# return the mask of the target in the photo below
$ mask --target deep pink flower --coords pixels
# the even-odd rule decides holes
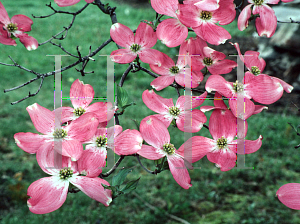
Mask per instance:
[[[279,188],[276,194],[279,200],[286,206],[292,209],[299,210],[300,210],[300,184],[298,183],[289,183],[284,185]]]
[[[156,34],[157,34],[157,38],[162,41],[162,43],[169,47],[174,47],[178,46],[187,38],[188,34],[188,28],[179,21],[177,17],[176,12],[178,9],[178,0],[163,0],[165,1],[157,0],[151,0],[151,5],[156,12],[160,14],[169,16],[174,18],[170,18],[162,21],[157,27]]]
[[[142,62],[150,64],[155,64],[160,65],[162,61],[162,55],[159,51],[154,49],[150,49],[156,44],[157,40],[156,34],[151,26],[145,23],[141,22],[137,28],[135,36],[134,35],[130,28],[120,23],[116,23],[111,26],[110,33],[111,37],[114,41],[114,42],[122,47],[126,48],[113,51],[110,56],[113,61],[119,63],[124,64],[132,62],[138,55]]]
[[[156,118],[163,122],[163,124],[168,128],[174,118],[176,120],[176,124],[179,130],[192,133],[197,132],[202,128],[207,119],[203,112],[197,109],[190,110],[191,108],[185,109],[185,105],[186,99],[190,99],[190,97],[180,96],[177,101],[175,107],[172,98],[166,99],[158,95],[152,90],[144,90],[142,97],[143,101],[148,108],[159,114],[151,115]],[[193,96],[190,103],[192,108],[193,108],[197,107],[203,103],[208,93],[206,92],[199,96]],[[190,116],[192,118],[189,122],[190,126],[186,128],[185,122],[186,124],[186,116]]]
[[[245,7],[240,14],[238,18],[238,29],[242,31],[248,27],[248,21],[251,17],[251,13],[254,15],[259,13],[259,17],[255,19],[257,20],[255,22],[257,31],[259,36],[265,36],[269,38],[270,37],[274,35],[277,25],[277,18],[276,18],[274,10],[269,6],[266,4],[278,4],[279,0],[249,0],[247,1],[252,4],[250,4]]]
[[[36,214],[45,214],[56,210],[62,206],[66,199],[68,192],[69,183],[71,183],[78,188],[89,197],[100,202],[106,206],[108,206],[112,200],[112,191],[103,188],[102,184],[108,185],[110,184],[106,181],[97,177],[92,178],[85,176],[79,176],[83,171],[77,168],[77,164],[86,163],[89,161],[83,160],[76,162],[72,162],[69,157],[62,156],[49,147],[42,147],[37,153],[37,160],[39,165],[44,172],[53,176],[42,178],[34,182],[29,186],[27,194],[30,197],[27,202],[30,211]],[[88,163],[80,166],[83,167],[87,167]]]
[[[150,63],[150,67],[153,71],[161,76],[157,77],[156,79],[152,81],[150,85],[158,91],[159,91],[170,85],[174,82],[174,80],[180,85],[184,87],[185,87],[185,78],[190,72],[191,74],[191,69],[189,68],[184,68],[187,64],[187,60],[185,60],[184,56],[179,56],[176,65],[175,64],[173,60],[167,55],[163,53],[164,59],[161,65],[162,66],[152,65]],[[203,79],[203,74],[199,71],[195,72],[192,72],[191,76],[191,88],[196,88],[200,83]]]
[[[58,112],[61,112],[61,123],[65,123],[65,122],[74,120],[78,118],[82,115],[86,113],[94,113],[97,118],[99,122],[105,122],[110,120],[114,115],[114,109],[110,102],[97,102],[90,105],[94,98],[94,90],[92,86],[88,84],[85,84],[78,79],[72,83],[70,91],[70,99],[72,104],[74,108],[68,107],[62,107],[57,109]]]
[[[244,154],[249,154],[255,152],[261,147],[261,143],[262,135],[257,140],[253,141],[249,140],[241,141],[246,135],[248,126],[246,121],[245,125],[244,136],[240,134],[241,139],[234,140],[237,133],[237,120],[238,118],[234,117],[231,111],[227,109],[227,107],[223,101],[219,99],[220,95],[216,94],[214,102],[215,107],[207,106],[200,107],[202,111],[206,111],[214,109],[211,115],[209,123],[209,130],[213,138],[214,139],[210,139],[205,137],[199,136],[194,136],[184,144],[178,149],[178,153],[183,156],[184,155],[188,155],[184,157],[193,163],[196,162],[200,159],[205,155],[207,156],[208,160],[216,164],[216,166],[221,168],[221,171],[227,171],[235,167],[236,163],[237,144],[244,144]],[[184,148],[191,145],[192,145],[190,152],[184,151]]]
[[[229,105],[233,114],[237,117],[243,118],[241,116],[237,111],[237,101],[238,97],[244,98],[244,111],[245,109],[244,118],[245,119],[249,118],[255,111],[255,107],[254,103],[249,99],[253,98],[254,102],[255,101],[262,104],[271,104],[275,102],[280,99],[283,93],[283,88],[279,82],[273,80],[268,76],[263,74],[256,77],[252,74],[248,72],[245,75],[243,83],[239,83],[237,80],[235,83],[231,82],[227,82],[222,76],[218,75],[211,75],[208,79],[205,87],[208,92],[216,91],[227,98],[229,98]]]
[[[56,2],[58,6],[63,7],[70,6],[76,4],[82,0],[54,0],[55,4]],[[94,0],[85,0],[86,3],[90,3],[94,2]]]
[[[41,147],[54,148],[59,153],[64,156],[68,156],[74,161],[78,160],[81,156],[83,149],[81,142],[85,141],[93,136],[97,128],[99,122],[93,113],[88,113],[83,115],[69,125],[58,128],[55,127],[55,113],[35,103],[32,105],[27,107],[27,110],[36,129],[36,130],[45,135],[41,135],[32,133],[16,133],[14,136],[15,141],[20,148],[26,152],[33,154],[38,152]],[[61,147],[53,147],[57,144],[61,144]]]
[[[157,160],[166,156],[169,166],[171,172],[175,180],[179,185],[185,189],[187,189],[192,186],[190,177],[185,165],[185,162],[183,156],[179,155],[174,145],[170,143],[170,136],[168,131],[165,125],[159,120],[152,116],[148,116],[141,121],[140,126],[140,131],[143,138],[149,145],[142,145],[142,147],[137,153],[143,157],[152,160]]]
[[[226,25],[230,23],[234,20],[236,12],[235,11],[235,7],[232,0],[220,0],[219,5],[221,6],[215,10],[202,10],[198,8],[194,5],[186,4],[179,4],[179,10],[177,11],[177,15],[180,21],[185,25],[189,27],[192,27],[196,34],[201,38],[211,44],[216,45],[222,44],[226,42],[226,40],[232,38],[228,31],[221,27],[215,24],[219,21],[219,25]]]
[[[12,45],[16,46],[17,45],[15,40],[13,39],[19,38],[21,43],[28,49],[26,50],[33,50],[37,49],[38,45],[38,43],[36,39],[32,37],[25,33],[23,32],[27,32],[31,31],[31,26],[33,22],[30,18],[24,15],[19,14],[14,16],[10,19],[4,7],[0,1],[0,43],[7,45]]]
[[[199,69],[200,70],[206,67],[210,73],[214,75],[225,74],[229,73],[235,67],[237,67],[237,63],[231,60],[225,59],[226,55],[223,53],[216,51],[209,47],[205,46],[199,56],[193,58],[193,64],[195,69]]]
[[[266,63],[264,59],[263,58],[259,58],[259,54],[261,53],[254,51],[246,51],[244,57],[241,53],[238,42],[234,44],[230,43],[233,45],[234,45],[238,52],[240,59],[243,61],[249,72],[256,76],[257,76],[261,75],[266,65]],[[292,86],[280,79],[272,76],[268,76],[276,82],[277,81],[281,84],[284,90],[288,93],[289,93],[293,90],[293,86]]]
[[[113,150],[116,154],[121,155],[129,155],[137,153],[137,151],[141,149],[142,145],[143,139],[140,132],[136,130],[133,130],[127,129],[116,137],[115,139],[114,148]]]

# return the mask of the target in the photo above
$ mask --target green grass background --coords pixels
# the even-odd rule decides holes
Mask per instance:
[[[36,103],[51,110],[53,109],[53,76],[45,79],[42,89],[38,95],[13,106],[9,104],[26,96],[28,91],[34,92],[38,89],[39,81],[17,90],[0,95],[0,161],[0,223],[6,223],[115,223],[176,223],[180,222],[166,216],[166,212],[192,223],[300,223],[300,212],[288,208],[279,202],[275,195],[280,186],[292,182],[299,182],[299,166],[300,152],[293,147],[299,143],[299,139],[287,122],[299,125],[299,116],[289,116],[288,110],[281,114],[269,113],[265,111],[248,119],[249,130],[246,139],[255,140],[260,135],[264,136],[262,148],[255,153],[246,156],[245,162],[247,166],[255,169],[237,170],[222,172],[205,158],[193,164],[200,169],[189,170],[193,186],[188,190],[182,189],[175,181],[170,172],[166,171],[154,176],[147,173],[139,166],[128,176],[127,181],[141,177],[136,193],[139,197],[132,193],[115,199],[109,207],[105,207],[82,193],[69,194],[65,203],[61,208],[49,214],[37,215],[30,212],[26,204],[28,186],[35,180],[47,176],[38,166],[35,156],[24,152],[14,144],[13,135],[18,132],[33,132],[37,133],[26,110],[27,106]],[[76,45],[86,55],[91,44],[93,50],[109,37],[111,22],[109,16],[102,13],[97,7],[91,5],[76,18],[73,27],[64,41],[55,40],[55,43],[60,43],[69,51],[76,55]],[[66,54],[58,48],[49,44],[39,47],[36,51],[28,52],[17,39],[17,47],[0,45],[1,54],[0,61],[4,63],[12,63],[7,56],[9,55],[18,63],[29,69],[42,73],[52,71],[54,67],[54,57],[46,55]],[[140,122],[146,115],[155,114],[143,104],[141,98],[143,91],[151,88],[149,83],[154,79],[141,71],[136,73],[130,73],[123,87],[130,93],[130,101],[134,101],[137,105],[128,108],[120,118],[120,123],[124,129],[136,129],[132,117]],[[95,61],[88,64],[86,71],[96,71],[83,77],[73,68],[63,72],[63,97],[68,97],[71,84],[78,78],[94,87],[95,96],[106,96],[106,57],[94,56]],[[68,25],[72,18],[70,15],[57,14],[47,19],[35,19],[30,35],[42,43]],[[153,20],[156,14],[151,7],[139,7],[108,1],[102,1],[118,7],[116,11],[118,21],[135,30],[141,20]],[[46,15],[53,12],[44,5],[47,1],[14,0],[14,1],[3,0],[2,2],[10,17],[16,14],[35,15]],[[35,77],[34,75],[14,67],[0,66],[1,90],[17,86]],[[183,133],[169,126],[172,141],[178,149],[183,142]],[[224,27],[234,36],[248,36],[253,30],[239,33],[236,22]],[[154,48],[174,56],[178,53],[178,48],[171,49],[158,42]],[[117,83],[128,65],[115,64],[115,79]],[[171,87],[159,92],[160,96],[176,99],[176,91]],[[52,0],[52,5],[58,10],[66,10],[74,12],[84,5],[83,0],[76,5],[60,9]],[[137,165],[135,158],[127,157],[120,166],[129,167]],[[101,55],[109,55],[117,47],[112,43],[100,52]],[[62,57],[62,67],[75,61],[71,57]],[[142,159],[143,163],[150,169],[154,170],[154,162]],[[211,137],[207,129],[203,128],[197,135]],[[71,106],[70,101],[64,101],[62,106]],[[205,100],[204,105],[213,103]],[[111,182],[111,175],[106,181]],[[212,112],[205,113],[209,117]],[[150,67],[142,63],[145,68]],[[156,208],[151,209],[149,204]]]

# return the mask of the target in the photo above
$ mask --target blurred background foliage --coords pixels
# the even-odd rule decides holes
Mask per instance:
[[[195,169],[189,171],[193,186],[188,190],[182,189],[175,181],[169,171],[165,171],[153,177],[138,166],[127,176],[127,182],[141,177],[139,184],[135,192],[115,199],[109,207],[105,207],[82,193],[69,194],[66,201],[61,208],[49,214],[37,215],[30,212],[26,204],[28,186],[37,179],[48,176],[38,166],[35,156],[26,153],[16,146],[12,135],[18,132],[32,132],[37,133],[26,110],[27,106],[36,103],[51,110],[54,110],[53,95],[53,76],[45,79],[42,89],[38,95],[13,106],[9,104],[26,96],[28,92],[35,92],[39,86],[39,82],[35,82],[20,89],[5,94],[1,93],[0,102],[0,161],[0,223],[39,223],[133,223],[184,223],[184,219],[190,223],[300,223],[300,212],[285,207],[276,197],[276,192],[280,186],[290,182],[299,182],[300,174],[299,160],[300,152],[293,147],[299,143],[299,139],[287,122],[298,125],[300,116],[290,116],[288,108],[282,113],[269,113],[265,111],[248,119],[248,133],[246,139],[255,140],[261,135],[264,137],[261,149],[255,153],[245,156],[246,167],[252,168],[241,170],[236,169],[223,173],[205,158],[194,164]],[[91,5],[76,18],[73,27],[64,41],[54,40],[72,53],[77,55],[76,46],[81,50],[82,55],[87,54],[90,45],[94,49],[109,38],[111,22],[109,16],[104,14],[96,7]],[[17,47],[0,45],[2,63],[11,63],[8,54],[18,63],[27,68],[42,73],[54,70],[54,55],[65,54],[62,50],[50,44],[44,45],[29,53],[17,39]],[[119,120],[124,129],[136,129],[133,118],[139,122],[146,116],[154,113],[143,104],[141,96],[145,89],[151,89],[149,84],[154,78],[141,71],[136,73],[130,73],[124,85],[129,94],[129,102],[133,101],[137,104],[128,108]],[[106,57],[94,56],[95,61],[90,61],[85,71],[96,71],[83,77],[73,68],[62,73],[62,97],[68,97],[71,84],[78,78],[94,87],[96,97],[106,96]],[[149,4],[126,3],[106,0],[111,6],[117,6],[117,21],[135,30],[141,20],[155,20],[155,12]],[[57,14],[45,19],[35,19],[29,35],[35,37],[40,43],[45,41],[68,25],[73,16]],[[50,9],[44,5],[47,1],[2,0],[2,2],[10,17],[16,14],[20,14],[40,16],[52,13]],[[36,76],[14,67],[1,66],[1,89],[7,89],[22,84]],[[184,139],[182,132],[170,126],[171,140],[178,150]],[[236,21],[225,27],[235,37],[252,35],[253,28],[241,33],[238,29]],[[158,41],[154,48],[167,54],[175,60],[179,48],[168,48]],[[159,93],[162,97],[177,99],[175,89],[169,87]],[[117,83],[128,65],[115,64],[115,79]],[[76,5],[60,9],[53,1],[52,4],[57,10],[76,11],[84,5],[84,0]],[[121,167],[131,167],[137,165],[135,158],[128,157],[122,162]],[[110,55],[111,51],[118,49],[111,43],[100,52],[101,55]],[[62,57],[62,67],[75,61],[72,57]],[[208,130],[204,128],[198,133],[193,134],[212,138]],[[141,160],[150,169],[155,170],[154,161]],[[64,99],[63,106],[71,106],[70,101]],[[208,100],[202,105],[212,105],[212,101]],[[150,68],[146,64],[142,63],[143,67]],[[206,112],[208,118],[212,112]],[[111,175],[106,181],[111,182]],[[205,88],[203,82],[200,87]],[[195,36],[192,32],[189,36]]]

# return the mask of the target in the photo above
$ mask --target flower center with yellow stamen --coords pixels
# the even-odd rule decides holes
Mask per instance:
[[[163,150],[169,154],[170,155],[174,154],[175,152],[175,148],[173,144],[167,143],[163,145]]]
[[[255,5],[262,5],[264,1],[265,0],[255,0],[253,1]]]
[[[73,171],[69,168],[64,168],[62,169],[61,169],[59,173],[60,179],[66,180],[67,179],[71,177],[72,177],[73,173]]]
[[[76,108],[73,112],[76,116],[80,116],[84,114],[86,110],[80,107],[78,108]]]
[[[202,11],[200,14],[200,18],[204,20],[210,20],[212,17],[212,13],[208,11]]]
[[[236,93],[243,92],[244,88],[244,85],[240,83],[237,81],[235,82],[237,83],[233,83],[233,86],[234,90]]]
[[[100,136],[96,138],[96,141],[97,147],[106,147],[107,143],[107,139],[105,135],[101,136]]]
[[[222,149],[226,147],[227,145],[227,139],[222,136],[222,137],[217,140],[217,144],[220,150],[221,149]]]
[[[18,28],[16,24],[12,23],[11,23],[7,25],[7,29],[9,32],[13,32],[17,30],[18,30]]]
[[[173,116],[177,116],[181,113],[180,112],[179,108],[178,108],[174,106],[169,108],[169,113]]]
[[[137,44],[133,44],[130,48],[131,51],[136,52],[140,50],[141,46]]]
[[[259,75],[261,73],[260,69],[256,66],[252,66],[251,69],[251,73],[255,75]]]
[[[62,139],[66,137],[67,135],[67,131],[66,131],[63,129],[58,129],[54,131],[53,135],[55,139]]]
[[[213,64],[213,60],[211,58],[207,57],[206,57],[203,59],[203,63],[208,66],[209,66]]]
[[[174,74],[180,73],[179,72],[179,68],[176,66],[174,66],[170,68],[170,72]]]

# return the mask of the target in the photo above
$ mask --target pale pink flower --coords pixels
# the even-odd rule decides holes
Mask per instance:
[[[179,21],[177,17],[176,12],[178,9],[178,0],[163,0],[165,1],[157,0],[151,0],[151,5],[156,12],[160,14],[169,16],[174,18],[170,18],[162,21],[157,27],[156,34],[157,34],[157,38],[162,41],[162,43],[169,47],[174,47],[178,46],[187,38],[188,34],[188,28]]]
[[[36,39],[30,36],[26,33],[23,32],[27,32],[31,31],[31,26],[33,22],[30,18],[24,15],[18,14],[20,15],[15,15],[10,19],[4,7],[0,1],[0,43],[7,45],[11,45],[15,46],[17,45],[15,40],[13,39],[19,38],[21,43],[28,49],[26,50],[33,50],[37,49],[38,45],[38,43]]]
[[[57,112],[61,112],[61,123],[63,123],[74,120],[78,118],[82,115],[86,113],[94,113],[97,118],[99,122],[105,122],[110,120],[114,115],[114,109],[110,102],[97,102],[90,105],[94,98],[94,90],[92,86],[88,84],[85,84],[78,79],[72,83],[70,91],[70,99],[72,104],[74,108],[68,107],[62,107],[57,109]]]
[[[203,75],[200,71],[194,72],[196,71],[191,72],[191,70],[192,69],[184,67],[187,65],[187,60],[185,60],[184,56],[179,56],[176,65],[175,64],[173,60],[167,55],[163,53],[162,53],[164,57],[163,63],[159,66],[155,65],[150,65],[150,67],[153,71],[161,76],[157,77],[156,79],[152,81],[150,85],[158,91],[159,91],[170,85],[174,82],[174,80],[180,85],[184,87],[185,87],[185,77],[187,74],[191,73],[191,82],[191,88],[196,88],[200,83],[203,79]]]
[[[205,11],[205,10],[209,11],[216,10],[218,9],[220,5],[219,4],[220,0],[186,0],[182,2],[185,4],[195,5],[198,8]]]
[[[226,25],[230,23],[234,20],[236,12],[235,7],[232,0],[220,0],[219,5],[221,6],[215,10],[202,10],[198,8],[194,5],[186,4],[179,4],[179,10],[177,11],[177,15],[180,21],[185,25],[189,27],[192,27],[196,34],[201,38],[211,44],[216,45],[222,44],[226,42],[226,40],[232,38],[228,31],[221,27],[215,24],[219,21],[219,25]]]
[[[111,37],[114,41],[114,42],[122,47],[125,47],[125,49],[119,49],[112,52],[110,58],[115,62],[123,64],[129,63],[133,61],[138,55],[141,61],[145,63],[151,64],[155,64],[160,65],[162,61],[162,55],[159,51],[154,49],[150,49],[156,44],[157,40],[156,34],[151,26],[145,23],[141,22],[137,28],[135,36],[131,29],[124,25],[119,23],[116,23],[111,26],[110,33]]]
[[[82,0],[54,0],[55,4],[56,2],[58,6],[63,7],[70,6],[76,4]],[[90,3],[94,2],[94,0],[85,0],[86,3]]]
[[[300,210],[300,184],[298,183],[289,183],[280,187],[276,193],[276,195],[281,202],[286,206],[292,209],[299,210]]]
[[[192,186],[190,177],[185,165],[185,162],[183,156],[179,155],[174,145],[170,143],[170,136],[168,131],[165,125],[159,120],[152,116],[148,116],[141,121],[140,126],[140,131],[143,138],[149,145],[142,145],[141,149],[137,153],[143,157],[152,160],[157,160],[166,156],[169,166],[171,172],[175,180],[179,185],[185,189],[187,189]]]
[[[145,90],[142,95],[143,102],[145,103],[148,108],[159,114],[151,115],[156,118],[163,122],[163,124],[168,128],[174,118],[176,120],[176,124],[179,130],[192,133],[197,132],[202,128],[207,119],[203,112],[197,109],[190,110],[190,108],[185,110],[185,104],[186,96],[180,96],[177,101],[175,107],[172,98],[166,99],[158,95],[152,90]],[[191,102],[193,108],[200,106],[204,101],[208,93],[206,92],[199,96],[193,96]],[[190,127],[185,127],[186,119],[189,114],[193,118],[189,122],[191,123]]]
[[[261,53],[254,51],[246,51],[244,57],[241,53],[238,42],[234,44],[230,43],[233,45],[234,45],[238,52],[240,59],[243,61],[249,72],[256,76],[257,76],[261,75],[266,65],[266,63],[264,59],[263,58],[259,58],[259,54]],[[275,81],[278,81],[282,86],[284,90],[288,93],[289,93],[293,90],[293,86],[292,86],[280,79],[272,76],[268,76]]]
[[[257,31],[259,36],[265,36],[269,38],[270,37],[274,35],[277,25],[277,18],[276,18],[274,10],[269,6],[266,4],[278,4],[279,0],[247,0],[250,4],[245,7],[240,14],[238,18],[238,28],[241,32],[242,31],[248,27],[248,21],[250,18],[252,13],[254,15],[259,14],[259,17],[255,19],[257,20],[255,22]]]
[[[38,152],[41,147],[47,147],[54,148],[59,153],[64,156],[72,157],[70,158],[74,161],[79,159],[83,151],[82,143],[93,136],[97,128],[99,122],[93,113],[88,113],[83,115],[69,125],[59,128],[55,129],[55,114],[51,111],[35,103],[36,104],[31,105],[26,108],[35,127],[37,131],[45,135],[41,135],[32,133],[15,133],[14,138],[16,143],[20,148],[26,152],[33,154]],[[54,145],[59,142],[61,143],[61,147],[54,147]]]
[[[78,188],[89,197],[100,202],[106,206],[108,206],[112,200],[112,192],[101,185],[104,184],[109,186],[109,183],[106,181],[97,177],[78,176],[83,173],[83,170],[78,169],[77,165],[81,163],[89,163],[85,160],[81,160],[77,162],[72,162],[69,157],[62,156],[50,148],[52,147],[42,147],[37,153],[37,160],[39,165],[44,172],[53,176],[42,178],[32,183],[28,188],[27,195],[30,197],[27,202],[30,211],[36,214],[45,214],[56,210],[62,206],[66,199],[68,192],[68,188],[70,183]],[[80,167],[87,167],[89,164],[85,164]]]
[[[209,123],[209,130],[213,138],[213,139],[208,138],[201,136],[195,136],[190,139],[179,148],[178,153],[183,156],[187,159],[193,163],[198,161],[205,155],[207,156],[208,160],[216,164],[216,166],[221,168],[221,171],[227,171],[235,167],[236,163],[237,144],[244,144],[245,148],[243,154],[249,154],[254,152],[258,150],[261,146],[262,142],[261,143],[262,135],[256,140],[253,141],[249,140],[245,140],[245,142],[242,142],[243,139],[238,139],[234,140],[237,130],[237,118],[233,116],[232,112],[228,109],[223,100],[220,100],[221,96],[218,94],[216,94],[214,102],[215,107],[205,106],[201,107],[201,110],[205,112],[214,109],[211,115]],[[239,136],[243,138],[246,136],[248,126],[246,121],[245,124],[244,136]],[[183,150],[188,147],[192,148],[188,152]]]
[[[245,75],[243,83],[239,83],[237,80],[235,83],[231,82],[227,82],[222,76],[218,75],[211,75],[208,79],[205,87],[208,92],[216,91],[227,98],[229,98],[229,105],[233,114],[237,117],[241,117],[241,114],[238,114],[237,109],[237,98],[241,96],[244,100],[244,119],[248,118],[253,114],[256,109],[254,103],[250,100],[251,98],[255,101],[262,104],[271,104],[275,102],[280,99],[283,93],[283,88],[279,82],[273,80],[268,76],[263,74],[256,77],[252,74],[248,72]]]

